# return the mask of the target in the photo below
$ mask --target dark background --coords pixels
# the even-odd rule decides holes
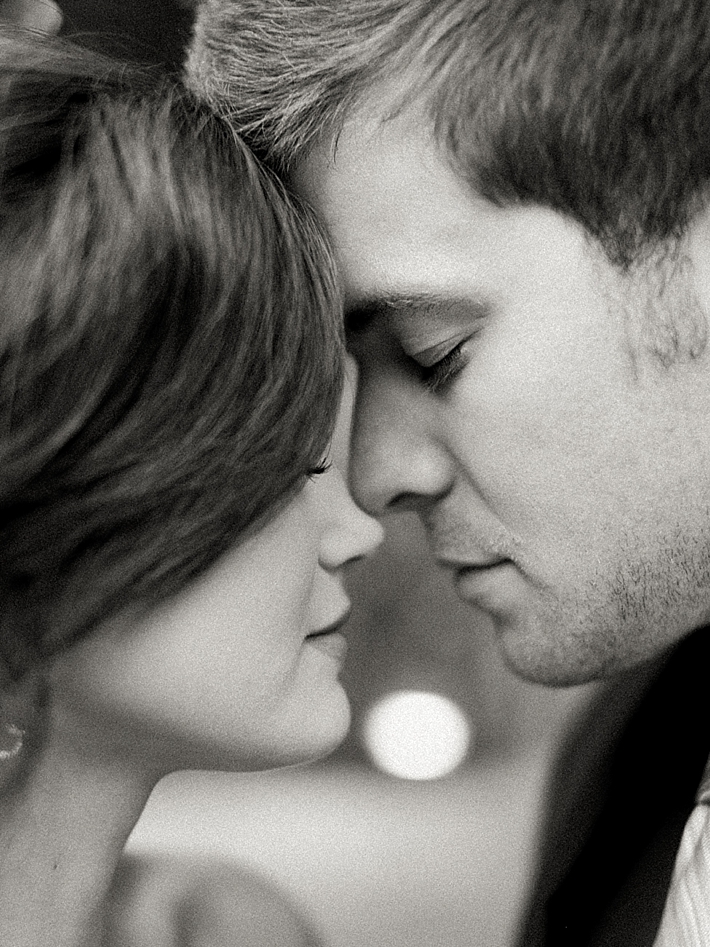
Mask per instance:
[[[119,0],[59,0],[64,16],[62,34],[91,47],[128,60],[151,64],[163,64],[171,71],[179,70],[183,57],[183,51],[189,39],[192,24],[194,4],[191,0]]]

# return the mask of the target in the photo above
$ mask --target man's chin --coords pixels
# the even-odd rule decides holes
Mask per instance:
[[[572,687],[597,681],[606,677],[612,672],[609,661],[580,642],[562,636],[558,638],[548,630],[541,634],[539,629],[522,627],[518,624],[504,623],[494,620],[494,625],[500,650],[506,666],[517,676],[531,683],[558,688]]]

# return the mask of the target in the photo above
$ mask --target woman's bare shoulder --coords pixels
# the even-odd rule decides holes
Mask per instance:
[[[107,903],[105,947],[322,947],[322,940],[317,936],[310,923],[281,890],[243,867],[227,861],[178,857],[131,855],[123,859],[115,876],[111,894]]]

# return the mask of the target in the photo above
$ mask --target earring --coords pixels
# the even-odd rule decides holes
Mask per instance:
[[[22,752],[24,740],[25,731],[13,724],[3,724],[0,725],[0,763],[15,759]]]

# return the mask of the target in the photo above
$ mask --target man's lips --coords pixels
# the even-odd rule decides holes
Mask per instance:
[[[454,571],[457,576],[471,572],[474,573],[494,568],[512,560],[502,556],[488,557],[479,559],[465,560],[460,558],[445,556],[437,556],[437,561],[446,568]]]
[[[508,597],[517,571],[515,564],[509,557],[482,552],[465,558],[452,553],[444,553],[437,556],[437,562],[453,573],[453,583],[458,596],[466,601],[484,608],[498,606]]]
[[[512,560],[503,558],[483,563],[470,564],[457,568],[454,577],[454,585],[457,593],[461,598],[486,610],[498,610],[513,601],[519,581],[518,571]]]

